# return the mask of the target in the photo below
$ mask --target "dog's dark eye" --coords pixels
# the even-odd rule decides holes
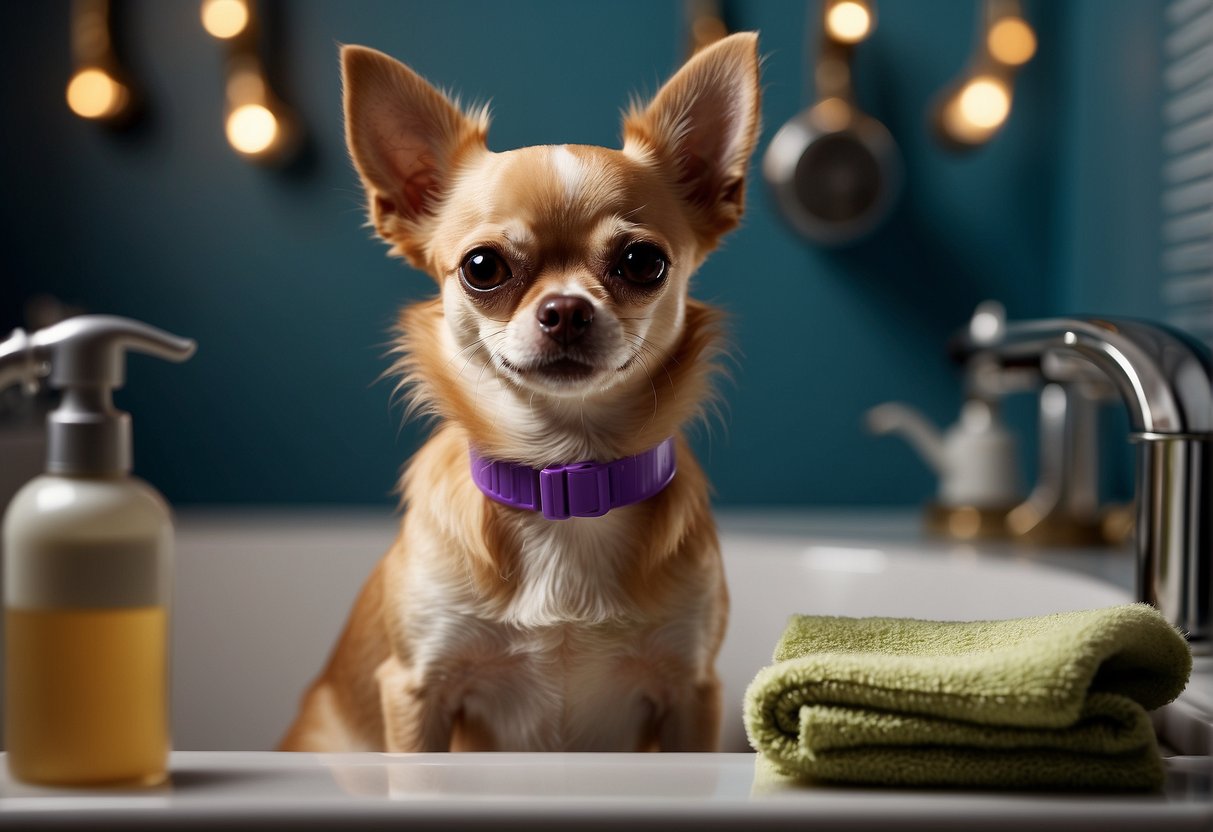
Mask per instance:
[[[479,248],[472,251],[464,260],[460,268],[460,274],[466,285],[477,291],[488,291],[496,288],[509,280],[512,274],[504,259],[495,251],[489,248]]]
[[[644,285],[656,283],[665,275],[667,264],[664,253],[656,246],[650,243],[638,242],[630,245],[624,250],[620,258],[611,271],[612,275],[622,278],[632,283]]]

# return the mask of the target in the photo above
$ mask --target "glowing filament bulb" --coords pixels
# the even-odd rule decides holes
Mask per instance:
[[[844,43],[857,43],[863,40],[870,33],[872,20],[871,15],[866,6],[853,0],[844,0],[832,6],[826,14],[826,25],[830,34],[834,39]]]
[[[998,61],[1009,66],[1019,66],[1030,60],[1036,51],[1037,43],[1033,30],[1023,19],[1016,17],[1004,17],[996,22],[990,29],[987,36],[987,43],[990,54]]]
[[[201,9],[202,24],[208,33],[219,39],[230,39],[240,34],[248,26],[250,18],[249,9],[245,0],[204,0]]]
[[[82,117],[92,119],[102,119],[114,116],[124,108],[128,98],[126,88],[104,70],[97,68],[85,68],[76,73],[69,82],[66,93],[67,101],[73,112]]]
[[[1002,124],[1007,118],[1010,108],[1010,96],[1006,87],[995,79],[985,76],[978,76],[967,83],[961,92],[957,103],[961,117],[975,127],[985,130],[991,130]]]
[[[275,143],[279,132],[278,120],[269,109],[259,104],[248,104],[235,108],[229,115],[226,124],[226,132],[229,143],[238,151],[247,155],[256,155],[265,151]]]

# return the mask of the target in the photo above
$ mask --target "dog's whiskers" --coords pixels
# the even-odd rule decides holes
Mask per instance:
[[[473,398],[478,401],[480,397],[480,384],[485,370],[489,368],[500,355],[500,350],[494,347],[489,347],[489,360],[483,364],[477,378],[473,393]],[[493,415],[489,430],[491,434],[496,432],[498,417],[500,413],[500,406],[493,408]]]
[[[505,333],[507,327],[502,327],[501,329],[483,336],[457,351],[448,361],[444,366],[444,370],[448,368],[465,352],[471,351],[468,361],[474,356],[476,348],[486,344],[487,341],[491,338],[497,337]],[[462,375],[463,370],[466,368],[468,362],[466,362],[458,375]]]
[[[638,354],[646,349],[649,351],[652,357],[660,361],[661,367],[667,378],[672,396],[677,402],[677,387],[670,373],[666,361],[662,357],[656,345],[639,334],[632,334],[628,337],[639,339],[638,348]],[[676,364],[680,364],[675,356],[670,355],[665,357]],[[651,375],[649,380],[652,382]]]
[[[638,348],[635,357],[641,365],[650,384],[653,397],[653,410],[641,429],[642,434],[652,423],[658,414],[659,406],[659,396],[648,363],[645,359],[645,352],[647,343],[643,337],[638,335],[628,335],[629,339],[640,339],[632,342]]]

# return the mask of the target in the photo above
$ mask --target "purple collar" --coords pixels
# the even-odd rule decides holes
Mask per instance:
[[[472,478],[481,491],[493,500],[511,507],[541,511],[548,520],[560,520],[572,517],[599,517],[612,509],[643,501],[661,492],[672,480],[677,470],[672,436],[646,452],[607,463],[579,462],[537,470],[517,463],[484,459],[474,448],[470,450]]]

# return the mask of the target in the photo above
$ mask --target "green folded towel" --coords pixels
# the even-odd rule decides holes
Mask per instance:
[[[1162,763],[1147,712],[1172,700],[1184,689],[1192,666],[1187,641],[1150,605],[1130,604],[1111,608],[1004,621],[940,622],[903,619],[794,616],[775,650],[774,664],[760,671],[745,694],[745,723],[751,744],[784,774],[815,781],[897,785],[1083,789],[1154,789],[1163,783]]]

